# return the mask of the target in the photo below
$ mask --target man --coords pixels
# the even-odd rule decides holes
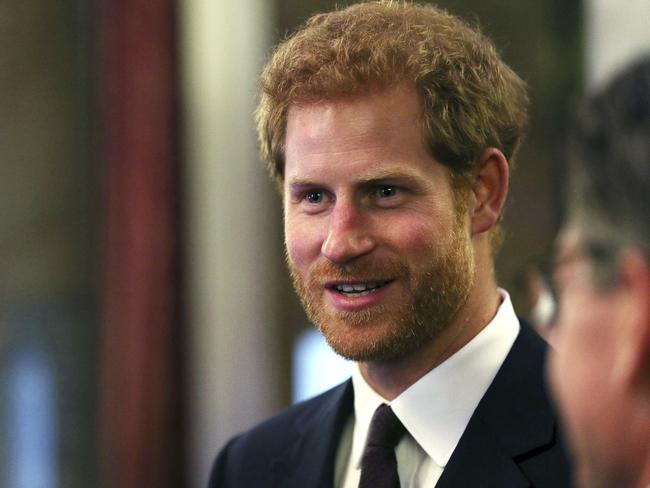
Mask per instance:
[[[561,235],[557,260],[556,277],[560,299],[560,314],[554,339],[557,349],[550,362],[550,370],[556,396],[562,411],[575,456],[577,481],[581,487],[607,487],[618,488],[650,486],[650,56],[628,70],[603,91],[590,99],[581,112],[572,142],[570,184],[569,218]]]
[[[524,83],[501,61],[488,40],[456,18],[437,8],[400,2],[372,2],[316,16],[277,49],[263,72],[257,119],[263,154],[283,196],[287,262],[297,291],[308,314],[336,352],[359,363],[351,381],[287,411],[231,441],[218,456],[211,477],[211,487],[422,487],[566,487],[569,472],[543,382],[544,343],[529,327],[520,327],[506,292],[497,288],[492,259],[498,245],[498,225],[508,188],[509,162],[514,156],[526,121],[527,97]]]

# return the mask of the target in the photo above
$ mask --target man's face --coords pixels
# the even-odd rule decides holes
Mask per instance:
[[[311,320],[319,327],[334,350],[345,357],[358,361],[381,361],[401,358],[430,342],[447,326],[467,299],[474,275],[473,251],[470,243],[469,226],[464,212],[457,213],[448,169],[434,160],[426,151],[421,126],[421,107],[414,89],[401,86],[387,91],[291,107],[288,115],[284,193],[285,238],[288,264],[298,293]]]
[[[622,402],[622,393],[618,388],[615,356],[616,346],[617,308],[613,290],[597,288],[594,284],[592,268],[583,250],[580,231],[575,228],[568,228],[560,236],[555,275],[559,296],[560,311],[553,341],[556,351],[550,356],[549,369],[554,395],[562,414],[575,456],[578,482],[583,487],[619,486],[611,480],[618,475],[611,470],[627,441],[622,429],[626,415]]]

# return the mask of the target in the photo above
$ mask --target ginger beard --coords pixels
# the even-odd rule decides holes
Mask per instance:
[[[287,261],[294,286],[309,318],[319,329],[335,352],[347,359],[360,362],[397,360],[406,356],[435,340],[453,321],[454,317],[467,301],[474,282],[474,258],[469,237],[462,224],[463,219],[457,217],[448,244],[443,254],[432,247],[430,260],[415,269],[399,257],[388,260],[379,260],[370,256],[361,258],[345,266],[338,266],[326,260],[320,261],[310,268],[309,276],[300,275],[288,257]],[[387,277],[394,278],[396,283],[406,283],[408,292],[404,300],[397,304],[391,303],[368,308],[357,312],[331,310],[325,303],[323,283],[334,280],[380,282]]]

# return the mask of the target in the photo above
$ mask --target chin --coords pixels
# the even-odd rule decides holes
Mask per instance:
[[[324,326],[318,326],[321,332],[334,352],[346,359],[358,362],[372,361],[377,357],[379,353],[387,347],[386,343],[392,342],[387,339],[387,327],[385,323],[373,323],[369,322],[352,324],[333,319],[329,319]]]
[[[426,337],[420,330],[419,334],[410,328],[400,327],[398,321],[387,320],[385,319],[380,322],[367,322],[363,324],[356,324],[352,325],[346,322],[342,323],[336,320],[330,320],[327,327],[319,327],[331,348],[342,357],[357,362],[390,362],[400,360],[410,355],[435,339],[429,333]]]
[[[373,344],[369,345],[363,345],[356,347],[348,347],[348,345],[341,347],[331,347],[335,352],[346,359],[356,362],[365,363],[386,363],[400,360],[407,356],[411,353],[403,351],[391,344],[386,345],[382,344],[378,345]]]

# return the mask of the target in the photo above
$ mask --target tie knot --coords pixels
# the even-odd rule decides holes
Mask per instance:
[[[376,410],[372,418],[367,443],[367,447],[375,446],[388,448],[392,449],[396,446],[406,429],[389,406],[386,404],[381,404]]]

